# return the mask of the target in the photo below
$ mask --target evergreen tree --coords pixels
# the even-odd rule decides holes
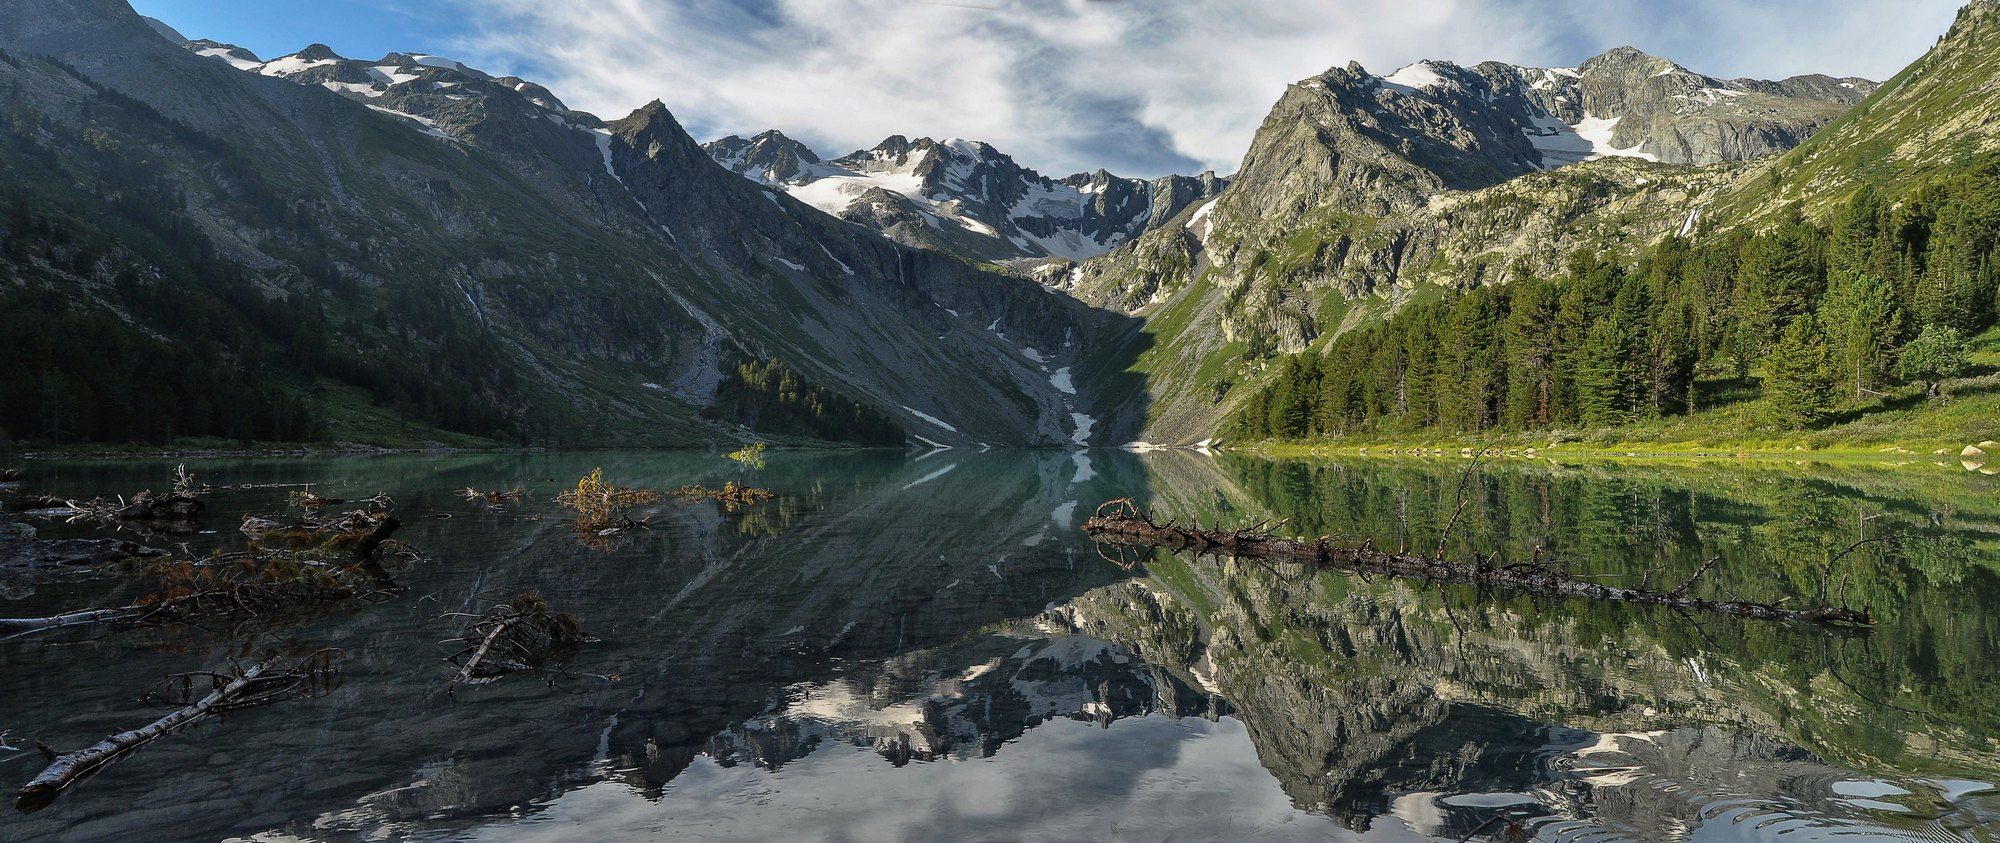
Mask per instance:
[[[1919,335],[1902,349],[1897,366],[1897,375],[1907,381],[1922,382],[1925,386],[1927,395],[1934,398],[1941,394],[1941,385],[1944,380],[1964,374],[1970,368],[1969,347],[1955,327],[1928,324]]]
[[[1882,263],[1890,252],[1882,235],[1884,205],[1871,186],[1864,186],[1835,214],[1827,240],[1827,277],[1830,288],[1872,273],[1881,278],[1885,269]]]
[[[1766,373],[1764,387],[1772,421],[1785,428],[1804,428],[1818,425],[1829,419],[1838,403],[1837,375],[1833,370],[1827,344],[1814,319],[1798,319],[1788,327],[1765,360]]]
[[[1615,312],[1593,325],[1576,358],[1574,377],[1578,418],[1586,426],[1599,427],[1618,426],[1630,420],[1633,401],[1630,364],[1633,348],[1633,337],[1629,326]]]
[[[1504,377],[1504,363],[1495,346],[1495,327],[1497,312],[1493,293],[1481,289],[1464,296],[1452,305],[1440,337],[1439,362],[1434,380],[1438,406],[1438,425],[1447,430],[1482,431],[1492,426],[1494,419],[1493,403]]]
[[[1660,305],[1652,320],[1647,339],[1646,367],[1643,374],[1642,395],[1646,414],[1655,417],[1694,411],[1694,375],[1699,356],[1692,307],[1685,301],[1673,301]]]
[[[1524,279],[1517,282],[1510,300],[1511,306],[1502,329],[1507,371],[1505,425],[1517,428],[1545,427],[1554,421],[1556,394],[1557,311],[1554,286],[1538,280]]]
[[[1754,353],[1769,346],[1792,322],[1812,312],[1825,288],[1824,246],[1818,229],[1805,220],[1795,206],[1775,229],[1748,242],[1742,264],[1737,316],[1745,333],[1738,340],[1742,350]]]
[[[1883,384],[1890,368],[1889,350],[1896,344],[1902,329],[1902,312],[1893,287],[1886,281],[1874,275],[1865,274],[1833,282],[1822,315],[1825,333],[1830,338],[1833,362],[1853,403],[1862,405]]]

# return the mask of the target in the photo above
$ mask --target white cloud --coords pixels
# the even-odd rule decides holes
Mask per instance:
[[[1957,0],[1861,0],[1830,9],[1816,0],[1607,0],[1587,4],[1549,0],[1272,0],[594,0],[585,4],[538,0],[452,0],[467,12],[463,59],[542,80],[573,106],[617,117],[653,98],[661,99],[701,138],[777,127],[831,155],[869,146],[888,135],[980,138],[1054,175],[1103,166],[1132,176],[1208,168],[1230,173],[1283,85],[1353,59],[1381,73],[1422,57],[1570,65],[1607,47],[1629,42],[1707,73],[1778,76],[1811,71],[1884,75],[1915,57],[1945,26]],[[1808,38],[1795,23],[1808,13],[1814,22]]]

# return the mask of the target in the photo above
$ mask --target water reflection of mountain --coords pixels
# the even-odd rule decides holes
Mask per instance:
[[[734,477],[712,457],[586,455],[365,464],[356,485],[394,489],[407,508],[459,511],[454,519],[412,519],[410,540],[440,551],[437,568],[410,573],[411,599],[332,618],[299,635],[351,650],[349,685],[328,699],[244,716],[148,749],[45,813],[9,824],[31,838],[64,825],[98,837],[163,826],[194,840],[262,830],[329,840],[473,825],[549,810],[602,784],[654,801],[696,772],[824,767],[852,752],[905,768],[914,784],[951,761],[1035,753],[1036,736],[1087,723],[1108,733],[1178,717],[1236,723],[1292,805],[1334,817],[1344,829],[1410,830],[1454,840],[1505,808],[1651,840],[1727,815],[1769,828],[1805,827],[1832,817],[1902,829],[2000,816],[1971,786],[1915,783],[1993,777],[1995,762],[1993,515],[1944,484],[1932,496],[1880,477],[1614,473],[1504,465],[1477,484],[1471,544],[1515,551],[1543,544],[1595,575],[1689,572],[1708,554],[1725,554],[1723,586],[1768,598],[1817,586],[1812,559],[1853,542],[1852,530],[1886,531],[1895,541],[1842,560],[1849,587],[1884,614],[1885,628],[1864,641],[1607,607],[1497,600],[1221,560],[1154,559],[1136,577],[1102,562],[1073,529],[1099,500],[1140,492],[1150,507],[1210,521],[1289,516],[1300,531],[1428,544],[1452,501],[1459,468],[1396,463],[1309,467],[1172,454],[990,455],[943,452],[922,457],[781,454],[758,479],[787,495],[772,507],[731,515],[709,504],[659,506],[652,527],[605,552],[581,550],[561,521],[467,514],[452,493],[461,486],[503,487],[515,478],[571,478],[600,463],[619,481],[665,487]],[[486,589],[534,585],[607,639],[578,658],[577,671],[619,674],[616,684],[571,680],[572,695],[529,680],[502,682],[448,702],[425,698],[438,681],[436,614]],[[15,676],[62,676],[68,686],[0,694],[0,723],[41,723],[46,699],[82,702],[46,739],[64,747],[149,717],[126,699],[151,679],[225,651],[166,652],[114,637],[52,651],[0,649],[0,666]],[[1906,805],[1917,820],[1870,813],[1867,803]],[[106,665],[84,677],[57,662]]]
[[[748,762],[771,770],[814,751],[827,741],[871,748],[894,764],[989,757],[1032,727],[1059,717],[1107,726],[1121,718],[1150,716],[1215,718],[1229,712],[1220,698],[1189,687],[1164,669],[1141,662],[1111,643],[1076,635],[1042,638],[997,633],[963,647],[916,653],[886,661],[876,673],[790,688],[785,708],[734,726],[713,737],[702,751],[725,766]]]
[[[1885,627],[1863,640],[1837,640],[1812,631],[1587,604],[1536,602],[1228,560],[1155,558],[1144,580],[1102,588],[1054,611],[1080,634],[1110,639],[1223,695],[1246,723],[1262,759],[1297,803],[1364,829],[1377,817],[1425,808],[1429,833],[1465,834],[1471,828],[1437,822],[1436,803],[1412,795],[1492,793],[1487,809],[1520,795],[1551,811],[1643,839],[1677,838],[1728,804],[1758,822],[1812,824],[1771,799],[1798,799],[1859,823],[1868,814],[1825,784],[1866,772],[1992,780],[2000,768],[1993,710],[1997,632],[1993,556],[1964,550],[1993,547],[1992,515],[1951,496],[1927,497],[1892,474],[1861,473],[1842,488],[1819,472],[1677,486],[1672,471],[1582,477],[1563,469],[1513,467],[1490,471],[1470,485],[1467,543],[1486,550],[1540,548],[1588,574],[1671,577],[1719,554],[1727,567],[1714,587],[1795,596],[1818,584],[1817,570],[1860,537],[1883,537],[1881,546],[1840,559],[1833,574],[1885,616]],[[1229,466],[1262,515],[1284,516],[1296,532],[1430,547],[1458,504],[1458,474],[1402,464],[1289,466],[1245,460]],[[1561,745],[1563,730],[1547,723],[1608,733],[1659,732],[1597,751],[1627,756],[1630,767],[1577,776],[1552,772],[1550,745]],[[1902,794],[1912,816],[1966,829],[2000,825],[2000,800],[1944,798],[1950,787],[1910,785]],[[1187,517],[1213,518],[1183,498],[1156,506]]]
[[[669,488],[690,483],[718,484],[737,472],[727,461],[691,455],[556,455],[441,463],[434,471],[418,460],[367,461],[336,492],[387,487],[411,515],[405,537],[439,556],[435,567],[406,573],[409,598],[331,618],[297,634],[301,639],[339,643],[350,651],[347,685],[329,698],[251,714],[141,753],[44,813],[9,822],[30,837],[68,826],[107,836],[166,826],[194,840],[278,827],[299,835],[333,837],[496,814],[605,775],[605,758],[647,788],[657,791],[717,736],[781,706],[791,689],[840,680],[873,684],[870,695],[899,694],[892,657],[948,645],[1118,579],[1120,573],[1087,559],[1073,528],[1091,475],[1121,473],[1069,454],[981,455],[945,452],[914,460],[898,455],[782,456],[757,478],[788,496],[766,509],[731,516],[711,504],[664,503],[651,513],[652,527],[603,552],[583,549],[562,520],[470,513],[456,493],[462,487],[505,488],[518,478],[574,478],[600,463],[619,482]],[[80,745],[157,715],[129,700],[160,675],[225,658],[231,650],[192,639],[166,650],[138,645],[142,636],[114,636],[55,648],[6,647],[0,654],[10,675],[60,678],[0,695],[0,723],[36,723],[37,736],[57,746]],[[586,649],[575,670],[618,675],[616,683],[572,679],[565,694],[529,679],[504,682],[445,700],[432,697],[441,676],[438,614],[493,599],[492,590],[533,586],[606,639]],[[22,613],[99,598],[66,589],[9,609]],[[53,698],[78,707],[54,725],[44,705]],[[1119,484],[1144,481],[1129,457]],[[269,510],[282,492],[240,504]],[[313,472],[287,466],[270,470],[283,478]],[[318,479],[348,467],[322,463]],[[234,520],[233,506],[221,505],[214,517]],[[428,511],[456,513],[452,518],[414,517]]]

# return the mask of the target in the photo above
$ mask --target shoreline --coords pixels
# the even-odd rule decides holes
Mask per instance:
[[[1663,460],[1717,462],[1867,462],[1894,466],[1921,463],[1970,471],[1982,471],[1988,463],[1960,458],[1964,447],[1921,450],[1892,444],[1879,446],[1850,445],[1817,449],[1802,446],[1780,447],[1735,447],[1689,443],[1622,443],[1611,445],[1561,443],[1550,446],[1503,444],[1470,445],[1454,444],[1393,443],[1347,444],[1267,442],[1227,447],[1226,451],[1272,458],[1331,458],[1340,457],[1442,459],[1470,459],[1483,453],[1485,458],[1573,460],[1580,461],[1648,461]],[[2000,473],[2000,464],[1995,464],[1987,473]]]

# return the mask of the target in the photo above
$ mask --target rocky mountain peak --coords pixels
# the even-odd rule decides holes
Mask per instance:
[[[712,158],[727,169],[760,182],[773,185],[804,183],[822,175],[821,158],[807,146],[772,128],[747,139],[731,135],[703,145]]]
[[[1663,75],[1672,72],[1685,70],[1679,64],[1668,59],[1660,58],[1628,45],[1615,47],[1584,61],[1577,69],[1585,74],[1616,75],[1643,73]]]
[[[339,61],[345,59],[326,44],[314,43],[291,55],[292,58],[310,62],[319,61]]]

